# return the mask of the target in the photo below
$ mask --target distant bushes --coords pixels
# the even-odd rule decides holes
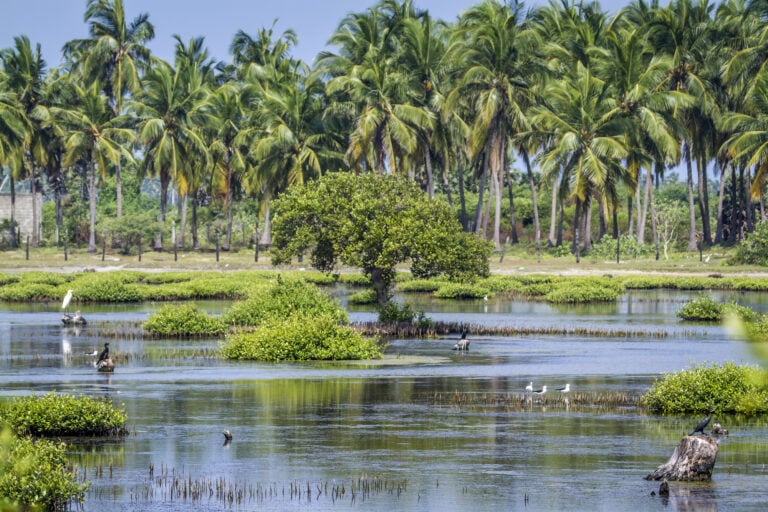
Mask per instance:
[[[110,402],[82,396],[64,395],[51,393],[40,396],[17,398],[0,407],[0,423],[8,425],[16,435],[22,436],[27,435],[38,437],[103,436],[121,435],[125,433],[126,416],[124,412],[114,407]]]
[[[641,398],[641,405],[651,411],[663,413],[699,413],[710,408],[718,412],[740,413],[750,415],[760,414],[768,412],[768,391],[764,388],[765,378],[764,372],[756,367],[746,366],[738,366],[732,363],[726,363],[722,365],[699,366],[667,375],[656,381],[648,392]]]
[[[620,283],[608,278],[584,278],[584,279],[562,282],[556,282],[550,291],[546,292],[543,297],[547,302],[558,303],[578,303],[595,302],[616,301],[624,291],[624,286]]]
[[[746,239],[737,245],[735,253],[729,263],[736,264],[750,264],[764,266],[768,265],[768,222],[761,221],[756,224],[754,232],[746,234]]]
[[[490,294],[489,289],[478,285],[463,283],[446,283],[438,288],[433,294],[435,297],[443,299],[475,299],[482,298]]]

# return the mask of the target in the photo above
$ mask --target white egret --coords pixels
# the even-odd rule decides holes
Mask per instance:
[[[73,290],[69,289],[66,294],[63,300],[61,308],[66,309],[70,302],[72,298],[73,292]]]

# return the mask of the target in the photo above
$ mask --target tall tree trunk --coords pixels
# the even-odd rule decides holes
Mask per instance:
[[[225,199],[226,207],[227,220],[225,240],[222,250],[228,251],[231,246],[231,242],[233,219],[233,171],[231,163],[231,156],[228,155],[226,184],[227,188]]]
[[[434,181],[432,163],[431,154],[428,146],[425,152],[425,165],[427,177],[427,191],[429,199],[432,200],[434,199],[434,188],[435,190]]]
[[[639,182],[635,189],[634,198],[634,211],[635,223],[628,226],[628,236],[634,236],[633,225],[636,225],[638,233],[640,230],[640,226],[644,221],[643,216],[643,212],[641,200],[641,186]]]
[[[525,164],[528,177],[529,185],[531,192],[534,227],[534,239],[537,250],[540,250],[541,240],[541,231],[538,208],[537,199],[536,186],[528,153],[526,149],[522,149],[521,152]]]
[[[267,204],[265,215],[264,231],[263,232],[259,244],[262,246],[267,247],[271,246],[271,209],[269,204]]]
[[[558,213],[558,204],[557,200],[559,185],[559,175],[553,180],[552,187],[552,191],[550,220],[550,224],[548,240],[548,246],[552,247],[558,245],[556,237],[556,228]]]
[[[574,254],[579,254],[579,232],[581,228],[581,215],[582,203],[580,199],[576,196],[576,201],[573,224],[572,229],[573,229],[572,252]]]
[[[483,211],[481,224],[482,226],[482,235],[484,239],[488,239],[487,233],[491,209],[492,203],[496,193],[496,188],[497,182],[496,177],[492,171],[491,172],[489,178],[489,185],[488,194]]]
[[[495,188],[495,192],[494,196],[495,200],[494,225],[493,232],[493,241],[498,251],[501,247],[500,240],[501,206],[504,174],[506,174],[506,158],[505,140],[499,130],[496,129],[494,137],[495,142],[491,153],[495,156],[495,161],[492,161],[492,181]]]
[[[180,232],[177,239],[177,247],[183,250],[184,246],[184,241],[186,229],[187,221],[188,198],[188,194],[186,194],[182,197],[181,208]]]
[[[30,162],[30,182],[31,186],[30,188],[32,196],[32,222],[31,245],[33,247],[37,247],[39,238],[38,217],[36,177],[34,163]]]
[[[556,246],[562,246],[563,242],[564,213],[564,205],[562,201],[558,204],[558,222],[557,227]]]
[[[723,221],[723,208],[725,189],[726,176],[725,175],[726,170],[725,166],[721,166],[720,173],[720,181],[718,195],[717,218],[715,238],[715,244],[723,244],[723,230],[724,226]]]
[[[191,227],[192,241],[192,246],[195,251],[199,250],[200,246],[198,232],[198,216],[197,212],[198,204],[198,200],[197,193],[195,193],[192,203],[192,223]]]
[[[607,207],[606,201],[601,199],[598,203],[599,229],[598,240],[602,240],[605,235],[607,231],[606,218],[606,205]]]
[[[481,214],[482,216],[484,194],[488,172],[488,149],[487,146],[483,158],[483,167],[478,194],[478,200],[475,212],[473,230],[478,234],[482,233]]]
[[[509,173],[505,173],[506,177],[508,192],[510,207],[510,213],[511,235],[512,243],[515,244],[519,243],[517,231],[516,227],[517,225],[516,220],[516,216],[514,204],[513,189],[512,177]]]
[[[643,244],[645,241],[645,230],[647,223],[653,187],[652,178],[652,170],[650,165],[646,171],[646,179],[645,188],[643,196],[643,201],[642,210],[638,212],[639,216],[637,239],[638,244]]]
[[[584,225],[582,233],[583,242],[582,246],[586,252],[588,250],[592,247],[592,234],[591,230],[593,207],[594,203],[590,195],[588,195],[583,208],[584,212]]]
[[[90,166],[88,183],[89,205],[90,222],[89,225],[89,239],[88,252],[93,253],[97,252],[96,240],[95,235],[96,213],[96,166],[94,162],[90,162]]]
[[[468,216],[466,206],[466,202],[464,184],[464,169],[463,160],[460,155],[457,159],[457,163],[458,185],[459,189],[460,211],[460,221],[464,232],[469,231],[468,220]]]
[[[121,162],[119,160],[115,167],[115,177],[116,199],[116,218],[119,219],[122,217],[122,205],[123,201],[122,192]]]
[[[693,174],[690,150],[690,148],[686,140],[684,151],[687,169],[687,183],[689,210],[689,236],[687,250],[689,251],[693,251],[697,249],[696,225],[693,180]]]
[[[11,195],[10,225],[11,243],[11,247],[14,248],[18,247],[18,241],[16,235],[16,230],[15,223],[16,225],[15,215],[16,197],[15,182],[13,173],[9,168],[9,179]]]
[[[751,168],[747,167],[745,173],[745,201],[746,223],[747,232],[754,232],[754,208],[751,193]]]
[[[702,220],[702,243],[708,245],[706,246],[712,245],[712,240],[710,228],[708,202],[708,190],[706,166],[705,165],[704,160],[701,156],[696,160],[698,175],[698,187],[697,191],[698,195],[699,209]]]
[[[629,194],[628,192],[627,200],[628,228],[630,236],[633,230],[634,208],[633,204],[634,198],[634,194]]]
[[[170,182],[170,175],[167,170],[163,169],[160,172],[161,189],[160,200],[159,227],[155,243],[154,251],[163,251],[163,234],[166,218],[167,202],[168,190]]]
[[[726,241],[730,244],[734,243],[737,239],[737,232],[739,212],[739,196],[737,192],[738,182],[737,184],[736,168],[733,164],[731,167],[731,188],[730,192],[731,198],[731,207],[729,227],[729,233]]]
[[[453,201],[451,188],[448,180],[447,167],[450,160],[447,150],[444,155],[443,164],[441,167],[441,174],[443,185],[446,195],[449,206],[452,210],[454,206]]]

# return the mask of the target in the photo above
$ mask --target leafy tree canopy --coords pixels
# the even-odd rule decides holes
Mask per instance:
[[[313,267],[325,272],[332,272],[339,264],[360,267],[372,283],[381,306],[389,300],[396,265],[410,260],[412,273],[423,278],[443,274],[455,280],[468,280],[489,274],[488,260],[492,248],[490,244],[463,231],[448,205],[441,201],[432,201],[411,181],[389,175],[332,173],[316,181],[292,188],[274,203],[272,264],[288,263],[292,257],[310,253]]]

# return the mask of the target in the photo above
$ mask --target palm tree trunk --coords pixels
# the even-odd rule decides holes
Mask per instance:
[[[627,200],[628,228],[630,236],[633,230],[633,220],[635,216],[634,213],[634,207],[633,203],[634,199],[634,194],[629,194],[628,192]]]
[[[536,186],[527,150],[524,149],[521,151],[525,165],[528,177],[529,185],[531,192],[532,205],[534,225],[534,237],[535,245],[538,252],[540,249],[540,242],[541,232],[538,208],[537,201]]]
[[[689,237],[687,249],[689,251],[697,250],[696,228],[695,207],[693,185],[693,175],[690,148],[686,141],[684,150],[687,169],[687,182],[689,211]]]
[[[739,208],[739,197],[737,191],[736,166],[731,166],[731,188],[730,192],[731,198],[731,207],[729,227],[729,233],[727,239],[726,239],[728,243],[734,243],[737,238],[738,212]]]
[[[576,255],[577,264],[580,260],[580,246],[579,233],[581,225],[581,219],[580,221],[582,205],[581,201],[577,196],[576,201],[576,205],[574,215],[573,228],[573,232],[572,253]]]
[[[264,228],[259,244],[264,247],[268,247],[271,246],[271,208],[269,204],[267,204],[265,215],[265,219]]]
[[[166,218],[167,200],[168,190],[170,182],[170,175],[164,168],[160,173],[161,188],[160,199],[160,203],[159,226],[158,233],[156,238],[154,250],[158,251],[162,251],[163,247],[163,234]]]
[[[707,175],[705,163],[703,158],[700,155],[697,160],[698,182],[698,188],[697,190],[700,214],[702,219],[702,243],[708,245],[712,245],[712,240],[709,220],[708,197]]]
[[[645,230],[647,223],[653,187],[652,178],[652,171],[650,166],[646,171],[646,180],[643,198],[642,212],[639,216],[640,221],[638,224],[637,240],[638,244],[643,244],[645,240]]]
[[[177,247],[183,249],[184,247],[184,239],[186,228],[187,220],[188,198],[188,194],[185,194],[182,199],[181,207],[181,211],[180,232],[178,238]]]
[[[562,246],[563,242],[564,213],[564,206],[562,201],[559,202],[558,209],[559,213],[558,214],[557,232],[556,241],[556,246],[558,247]]]
[[[556,234],[556,228],[558,213],[558,207],[557,198],[559,185],[558,187],[559,176],[556,176],[552,185],[552,192],[550,216],[550,226],[548,240],[548,246],[552,247],[557,245]]]
[[[594,202],[589,194],[585,201],[583,217],[584,215],[584,225],[582,233],[583,242],[582,246],[584,249],[586,251],[590,249],[592,245],[592,235],[591,230],[593,207]]]
[[[89,228],[89,239],[88,252],[93,253],[97,252],[95,235],[96,213],[96,164],[91,161],[88,182],[89,206],[90,219]]]
[[[9,178],[11,197],[10,225],[11,245],[12,249],[18,246],[18,241],[16,237],[15,218],[15,209],[16,199],[15,182],[13,174],[13,171],[9,169]]]
[[[726,171],[725,166],[721,166],[720,171],[720,182],[718,194],[717,219],[715,238],[715,244],[723,244],[723,207],[725,188],[726,177],[725,174]]]
[[[605,200],[601,199],[598,203],[599,229],[598,240],[602,240],[605,235],[607,231],[607,224],[606,220],[607,214],[606,210],[607,205]],[[614,229],[618,228],[614,225]]]
[[[511,239],[513,244],[519,243],[517,231],[517,227],[515,210],[514,206],[513,187],[512,178],[509,173],[505,173],[506,177],[509,198],[510,208]]]
[[[457,166],[458,182],[460,206],[460,221],[464,232],[469,231],[467,210],[466,207],[466,202],[464,184],[464,168],[462,156],[457,157]]]
[[[751,168],[747,167],[745,173],[745,203],[746,221],[747,231],[751,233],[754,231],[754,208],[752,199],[751,194]]]
[[[425,164],[427,176],[427,191],[429,199],[432,200],[434,199],[434,183],[431,154],[428,146],[425,152]]]
[[[225,201],[226,203],[227,223],[226,230],[225,243],[222,247],[222,250],[228,251],[231,246],[231,242],[233,219],[233,170],[230,162],[228,159],[227,168],[227,184],[226,182],[227,189]]]
[[[115,166],[115,178],[116,200],[116,218],[119,219],[122,217],[122,205],[123,201],[122,192],[121,164],[119,160]]]
[[[486,185],[488,169],[488,150],[487,146],[483,158],[483,168],[481,176],[481,180],[479,189],[478,198],[474,219],[474,224],[473,228],[476,234],[482,233],[481,218],[483,205],[484,193]]]
[[[30,164],[30,179],[32,199],[32,226],[31,247],[37,247],[39,238],[38,219],[37,197],[36,182],[36,177],[33,163]]]
[[[504,174],[506,174],[505,155],[506,155],[504,139],[497,129],[496,133],[493,153],[495,156],[495,160],[492,164],[492,182],[495,188],[495,203],[494,222],[493,241],[498,251],[501,247],[500,240],[501,208],[501,203]]]
[[[489,182],[488,196],[484,208],[482,218],[482,234],[483,238],[488,239],[487,233],[492,203],[496,193],[496,189],[497,181],[495,176],[492,170],[491,171]]]
[[[198,232],[198,220],[197,209],[198,205],[197,194],[195,194],[192,203],[192,224],[191,229],[193,250],[198,251],[200,248]]]

